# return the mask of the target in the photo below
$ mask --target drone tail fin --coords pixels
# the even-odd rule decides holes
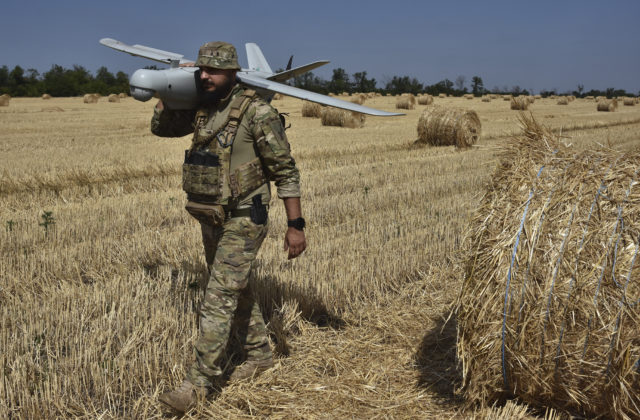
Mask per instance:
[[[247,55],[249,70],[274,74],[258,45],[254,43],[245,44]]]

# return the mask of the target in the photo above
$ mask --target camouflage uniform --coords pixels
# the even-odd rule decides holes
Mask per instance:
[[[194,194],[188,192],[188,199],[196,202],[222,205],[227,216],[222,226],[213,226],[204,221],[200,221],[205,254],[210,274],[203,304],[200,310],[200,337],[195,346],[196,361],[189,369],[188,380],[196,386],[211,386],[224,372],[231,339],[238,337],[243,346],[246,359],[259,360],[271,358],[271,351],[267,341],[265,323],[248,284],[251,267],[267,232],[267,224],[255,224],[250,217],[228,217],[232,212],[249,209],[254,196],[260,193],[263,205],[268,206],[270,199],[269,181],[275,181],[279,198],[300,197],[299,174],[294,161],[290,154],[290,147],[277,111],[257,95],[249,104],[240,121],[230,152],[230,173],[243,167],[247,160],[258,158],[266,179],[261,185],[236,197],[229,196],[229,184],[222,187],[219,195]],[[249,88],[241,84],[236,84],[227,97],[219,101],[217,105],[202,110],[155,110],[151,125],[151,131],[158,136],[169,137],[184,136],[194,131],[194,139],[191,149],[210,153],[224,153],[215,137],[210,134],[217,132],[228,118],[229,109],[234,100]]]

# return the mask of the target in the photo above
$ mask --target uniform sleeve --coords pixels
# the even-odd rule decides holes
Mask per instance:
[[[193,132],[194,128],[195,110],[173,110],[165,108],[162,110],[154,109],[154,113],[151,122],[151,132],[156,135],[162,137],[181,137]]]
[[[300,197],[300,175],[290,151],[290,146],[277,111],[271,105],[261,101],[256,101],[248,111],[250,117],[250,127],[256,141],[256,146],[268,179],[274,182],[277,188],[278,198]]]

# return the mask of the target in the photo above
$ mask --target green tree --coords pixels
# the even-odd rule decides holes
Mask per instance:
[[[423,84],[419,82],[416,78],[411,78],[408,76],[394,76],[391,81],[388,82],[385,87],[385,90],[394,95],[405,93],[417,94],[423,91]]]
[[[482,78],[478,76],[474,76],[472,79],[472,92],[474,96],[478,96],[483,94],[485,90],[484,87]]]
[[[366,70],[361,72],[355,72],[353,76],[354,82],[353,87],[355,91],[360,92],[372,92],[376,90],[376,84],[377,84],[375,79],[368,79]]]
[[[344,92],[352,92],[351,85],[349,80],[349,76],[343,68],[338,68],[333,70],[332,78],[328,85],[329,92],[339,93]]]

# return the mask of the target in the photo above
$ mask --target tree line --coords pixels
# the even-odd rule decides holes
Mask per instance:
[[[369,78],[366,71],[356,72],[351,75],[342,68],[335,68],[329,81],[308,72],[294,78],[288,84],[303,89],[324,94],[333,93],[376,92],[395,95],[405,93],[438,95],[442,93],[452,96],[460,96],[470,93],[478,97],[488,93],[497,94],[528,95],[534,93],[529,89],[524,89],[519,86],[486,88],[480,76],[473,76],[468,84],[465,76],[457,76],[454,82],[447,78],[431,85],[425,84],[414,77],[406,76],[392,76],[380,84],[375,78]],[[16,66],[11,70],[5,65],[0,68],[0,94],[8,94],[14,97],[25,96],[36,97],[46,93],[55,97],[78,96],[88,93],[99,93],[103,95],[114,93],[129,92],[128,75],[120,70],[115,75],[103,66],[98,69],[95,76],[83,66],[75,65],[70,69],[54,64],[50,70],[42,74],[35,69],[24,70],[21,66]],[[633,96],[623,89],[609,88],[602,90],[592,89],[586,92],[583,84],[578,84],[575,90],[571,91],[544,90],[539,93],[544,97],[561,94],[573,95],[577,97],[596,96],[616,97],[621,96]],[[157,69],[154,65],[146,68]]]
[[[114,75],[104,66],[99,68],[95,75],[82,66],[74,65],[70,70],[59,65],[53,65],[50,70],[42,74],[35,69],[30,68],[25,71],[21,66],[17,65],[11,70],[5,65],[0,68],[0,94],[8,94],[14,97],[36,97],[46,93],[56,97],[80,96],[86,93],[99,93],[104,96],[113,93],[129,92],[129,81],[126,73],[119,71]]]

